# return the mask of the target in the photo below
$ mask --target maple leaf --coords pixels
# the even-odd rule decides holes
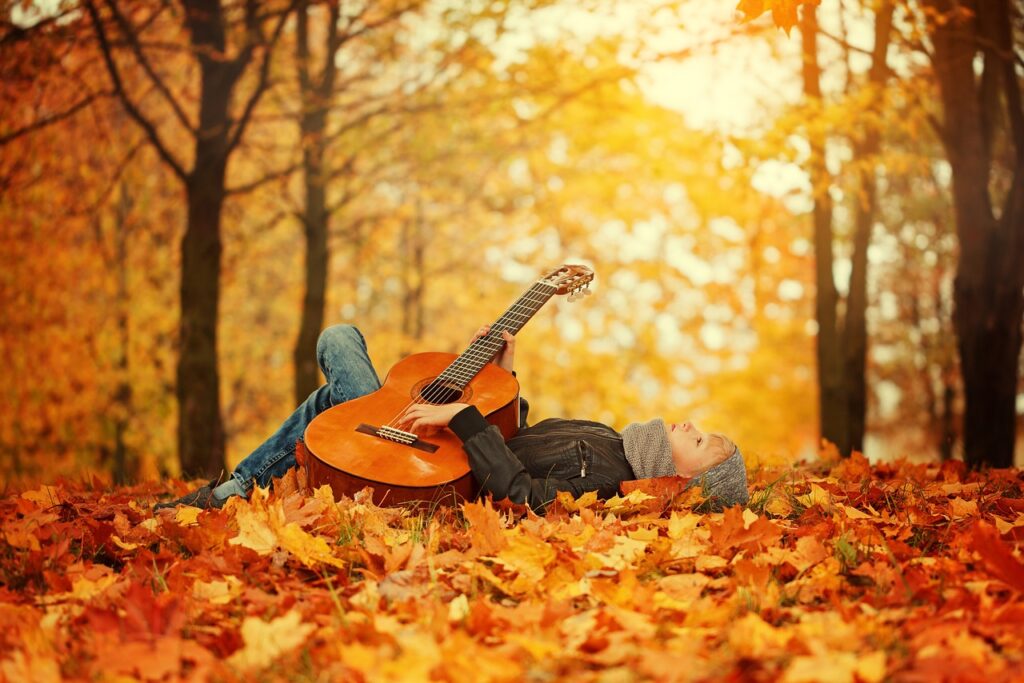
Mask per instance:
[[[266,514],[253,505],[247,505],[242,502],[235,504],[233,500],[228,500],[229,510],[233,511],[239,530],[237,536],[231,539],[229,543],[251,549],[262,555],[268,554],[274,551],[278,545],[277,537],[270,526],[269,520]]]
[[[1000,537],[998,532],[992,525],[978,520],[971,526],[969,543],[971,548],[980,554],[990,572],[1009,586],[1024,594],[1024,563],[1017,559]]]
[[[773,20],[778,27],[782,28],[788,36],[792,28],[797,22],[797,9],[800,4],[807,4],[802,0],[771,0],[771,8]],[[817,4],[817,0],[815,0],[813,4]]]
[[[229,514],[233,514],[240,531],[229,543],[249,548],[262,555],[268,555],[280,548],[288,551],[307,566],[316,566],[319,562],[342,568],[346,563],[335,555],[323,537],[311,535],[294,522],[286,521],[286,511],[281,500],[270,501],[268,490],[257,487],[248,502],[236,497],[229,500],[225,507]],[[306,518],[297,508],[292,508],[294,513],[301,518]],[[320,505],[314,500],[311,505]]]
[[[759,516],[749,510],[741,510],[738,506],[726,510],[720,522],[709,524],[712,544],[717,552],[733,554],[744,546],[756,550],[771,546],[780,538],[783,530],[767,518]]]
[[[762,15],[765,11],[765,0],[741,0],[736,8],[744,14],[743,21],[750,21]]]
[[[482,554],[487,555],[498,553],[509,545],[505,530],[500,518],[488,499],[481,503],[466,502],[462,506],[462,512],[469,525],[474,548]]]
[[[311,623],[303,623],[301,614],[296,610],[291,610],[286,614],[266,622],[257,617],[248,617],[242,622],[241,632],[244,643],[244,647],[229,658],[228,662],[244,671],[249,671],[264,668],[280,656],[302,645],[317,628]]]

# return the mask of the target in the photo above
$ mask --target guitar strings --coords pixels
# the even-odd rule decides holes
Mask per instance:
[[[545,283],[537,282],[495,322],[488,334],[473,341],[467,350],[443,371],[434,381],[437,385],[427,394],[422,394],[411,401],[385,426],[395,428],[399,420],[409,408],[417,404],[432,403],[450,389],[437,380],[448,379],[456,382],[471,381],[484,365],[492,359],[505,341],[491,337],[491,332],[497,332],[499,337],[501,331],[513,329],[504,319],[511,316],[524,318],[520,324],[525,324],[553,294],[534,291],[535,287]],[[467,369],[456,367],[463,358],[471,359],[476,362],[483,361],[478,369],[472,373]],[[485,347],[488,341],[497,341],[497,345],[492,349],[488,347],[489,355],[482,354],[479,349],[473,349],[474,345]],[[535,309],[521,304],[524,300],[532,304],[538,304]],[[528,314],[517,312],[516,308],[523,308]],[[538,294],[541,298],[533,298]],[[451,374],[445,374],[454,369]]]
[[[431,383],[436,385],[428,392],[417,397],[404,406],[385,427],[396,428],[402,416],[414,405],[432,403],[452,389],[441,380],[449,380],[458,384],[471,381],[489,361],[490,362],[505,342],[500,337],[502,331],[512,331],[517,322],[520,329],[539,309],[554,294],[535,290],[540,285],[553,286],[543,282],[537,282],[515,302],[492,325],[488,334],[474,339],[466,350]],[[480,365],[474,372],[471,367],[476,364]],[[526,306],[527,303],[537,306]]]

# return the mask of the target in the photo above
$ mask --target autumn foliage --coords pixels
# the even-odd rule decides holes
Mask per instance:
[[[7,497],[0,505],[5,542],[0,560],[0,677],[10,681],[103,680],[690,680],[707,679],[813,681],[1013,680],[1024,663],[1024,569],[1018,546],[1024,537],[1024,477],[1018,469],[967,474],[961,465],[870,464],[857,455],[837,464],[818,463],[753,472],[751,508],[704,513],[697,492],[682,492],[669,480],[641,483],[614,500],[560,498],[542,518],[514,505],[483,502],[425,512],[375,507],[364,494],[335,503],[327,488],[305,493],[294,474],[218,511],[185,507],[152,515],[150,506],[164,491],[153,485],[109,491],[67,481]]]

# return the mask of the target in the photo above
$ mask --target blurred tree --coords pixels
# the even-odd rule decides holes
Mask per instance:
[[[328,244],[330,217],[344,208],[356,195],[353,169],[360,154],[365,156],[371,144],[385,143],[384,133],[374,133],[373,122],[403,110],[402,99],[412,97],[418,85],[401,78],[388,85],[382,75],[382,64],[400,55],[395,42],[396,27],[404,16],[422,7],[423,1],[389,2],[370,0],[347,8],[343,17],[340,2],[317,3],[301,0],[297,12],[295,59],[301,105],[298,121],[301,142],[304,200],[299,216],[305,232],[305,282],[301,320],[293,354],[296,402],[302,402],[321,382],[315,354],[316,342],[324,324],[330,253]],[[359,140],[355,145],[339,146],[340,138],[355,135]],[[314,35],[320,35],[320,50],[311,45],[311,20]],[[364,188],[370,179],[363,176],[358,184]],[[330,200],[332,185],[336,199]],[[354,218],[347,227],[356,228]]]
[[[223,204],[230,191],[225,182],[228,160],[241,142],[256,107],[270,85],[271,56],[293,6],[274,6],[248,0],[242,8],[226,7],[218,0],[186,0],[180,11],[168,5],[124,8],[114,0],[106,0],[103,11],[94,0],[85,2],[115,94],[162,160],[182,183],[186,195],[187,227],[182,242],[179,344],[176,389],[179,406],[178,450],[183,472],[211,477],[223,471],[225,446],[220,400],[217,341],[222,243],[221,218]],[[154,51],[167,49],[156,41],[149,46],[143,36],[155,26],[168,31],[168,21],[181,21],[180,29],[188,33],[188,57],[195,60],[199,79],[195,120],[188,114],[190,83],[176,93],[164,72],[168,60],[154,58]],[[133,76],[140,72],[167,112],[171,122],[162,121],[146,104],[119,62],[118,53],[127,53]],[[170,142],[167,127],[186,132],[192,138],[192,163],[189,169]],[[248,69],[255,71],[247,98],[236,98],[235,89]],[[238,43],[233,55],[229,54],[229,40],[233,36]],[[233,112],[231,103],[236,99],[243,101]]]
[[[1024,109],[1021,97],[1021,20],[1024,4],[1007,0],[968,1],[925,0],[934,71],[941,97],[943,120],[935,123],[952,168],[952,190],[960,252],[954,290],[955,305],[953,320],[957,335],[965,391],[964,458],[971,465],[1012,466],[1014,452],[1024,297],[1024,156]]]
[[[867,316],[868,249],[877,213],[875,158],[879,151],[880,136],[876,119],[866,114],[859,129],[851,130],[851,146],[855,164],[859,165],[850,274],[844,302],[845,316],[840,320],[838,309],[841,302],[835,283],[832,186],[834,181],[826,167],[826,130],[821,122],[810,122],[808,170],[813,190],[813,216],[816,274],[816,305],[820,424],[821,437],[835,443],[841,453],[847,455],[853,450],[863,450],[867,408],[866,366],[868,347]],[[874,11],[874,38],[865,92],[868,96],[849,101],[867,114],[884,108],[882,99],[889,70],[887,63],[894,7],[893,2],[885,0]],[[803,8],[800,26],[803,50],[802,86],[813,112],[822,112],[823,99],[819,58],[817,8],[808,3]],[[850,81],[848,47],[847,52],[847,89]]]

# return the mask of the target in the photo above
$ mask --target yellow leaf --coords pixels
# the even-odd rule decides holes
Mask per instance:
[[[794,658],[785,672],[781,680],[785,683],[818,683],[822,681],[828,681],[832,683],[854,683],[854,675],[858,670],[859,665],[857,655],[847,652],[827,652],[811,656],[799,656]]]
[[[235,517],[239,530],[235,538],[230,539],[229,543],[249,548],[262,555],[267,555],[273,552],[278,546],[276,535],[270,527],[265,514],[261,515],[254,506],[242,503],[234,505]],[[234,501],[229,501],[229,506]]]
[[[728,564],[727,560],[717,555],[700,555],[695,562],[695,569],[700,572],[725,568]]]
[[[861,655],[860,660],[856,668],[856,673],[858,678],[865,683],[878,683],[884,679],[887,670],[886,655],[883,651],[877,651],[866,655]]]
[[[875,519],[876,517],[851,506],[849,506],[838,503],[835,505],[841,508],[847,517],[851,519]]]
[[[20,498],[36,503],[37,505],[49,507],[57,504],[61,502],[58,489],[54,487],[44,485],[38,489],[27,491],[21,494]]]
[[[296,648],[304,643],[316,627],[312,624],[302,623],[302,618],[298,611],[293,610],[285,615],[267,622],[255,617],[248,617],[243,621],[241,629],[244,646],[227,660],[231,665],[245,671],[265,668],[281,655]]]
[[[802,505],[808,508],[812,507],[816,505],[826,508],[830,505],[831,498],[828,492],[816,484],[812,483],[810,492],[801,496],[796,496],[797,501]]]
[[[783,650],[790,639],[789,634],[768,624],[755,613],[749,612],[733,624],[728,633],[728,641],[733,651],[740,656],[755,659]]]
[[[767,504],[766,504],[764,509],[771,514],[778,517],[788,517],[793,511],[792,505],[784,498],[774,494]]]
[[[634,489],[624,497],[616,495],[606,501],[604,507],[609,510],[616,512],[627,512],[641,506],[643,502],[654,499],[654,497],[639,489]]]
[[[690,512],[681,517],[673,510],[668,525],[668,535],[670,539],[677,540],[682,538],[691,534],[702,518],[701,516]]]
[[[1004,520],[999,517],[993,517],[995,525],[1000,535],[1003,535],[1018,527],[1024,526],[1024,513],[1020,513],[1012,523]]]
[[[198,581],[192,586],[192,596],[198,600],[214,604],[221,605],[230,603],[235,597],[241,593],[243,586],[240,580],[233,576],[227,576],[223,581],[217,580],[208,582]]]
[[[491,505],[488,500],[483,503],[467,502],[462,507],[463,514],[468,523],[474,548],[483,554],[488,555],[501,551],[508,545],[504,526],[497,512]]]
[[[449,603],[448,610],[448,617],[449,621],[456,622],[463,620],[469,614],[470,608],[465,594],[460,594]]]
[[[180,526],[193,526],[198,525],[197,517],[203,510],[200,508],[182,505],[176,509],[175,520]]]
[[[140,544],[134,543],[125,542],[118,536],[115,534],[111,536],[111,540],[119,547],[124,550],[130,551],[138,548]]]
[[[535,587],[545,576],[546,568],[556,557],[555,550],[548,543],[529,534],[521,533],[512,537],[507,548],[498,553],[498,561],[507,568],[516,571],[519,575],[512,583],[512,588],[517,592],[526,592]]]
[[[333,555],[331,548],[323,537],[313,536],[294,523],[289,523],[278,529],[276,534],[280,546],[291,553],[305,565],[312,567],[319,563],[328,564],[340,568],[345,567],[345,562]]]
[[[562,491],[556,494],[557,499],[565,509],[571,512],[577,512],[582,509],[591,507],[598,502],[597,491],[587,491],[578,498],[574,499],[570,493]]]
[[[679,601],[691,602],[698,599],[711,579],[706,575],[698,573],[690,573],[665,576],[659,580],[658,587],[669,597]]]

